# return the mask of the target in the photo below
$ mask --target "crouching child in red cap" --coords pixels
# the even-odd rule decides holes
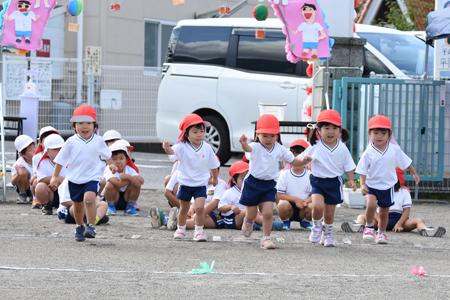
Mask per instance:
[[[81,105],[75,109],[71,121],[75,134],[67,140],[54,160],[56,164],[50,185],[53,190],[56,190],[61,183],[59,177],[62,168],[67,166],[66,178],[68,182],[70,198],[73,201],[74,215],[77,226],[75,235],[76,241],[83,241],[87,238],[95,238],[96,233],[94,225],[96,218],[96,205],[95,201],[99,187],[99,182],[103,177],[100,166],[99,158],[106,160],[112,173],[116,172],[117,168],[113,163],[111,157],[111,152],[102,139],[94,132],[98,130],[98,125],[96,119],[96,112],[93,107],[86,105]],[[85,208],[87,217],[87,225],[85,229],[84,225],[83,218]]]
[[[186,225],[187,215],[189,211],[191,198],[195,198],[195,210],[196,214],[195,223],[194,241],[206,241],[206,237],[203,230],[205,218],[204,207],[207,194],[207,187],[210,176],[212,177],[212,185],[217,187],[218,181],[217,174],[217,169],[220,165],[210,145],[204,142],[205,132],[205,127],[209,127],[211,123],[204,121],[199,115],[191,114],[184,117],[179,127],[182,132],[179,137],[177,143],[171,147],[168,141],[163,142],[163,148],[168,155],[173,155],[175,160],[179,160],[178,173],[179,189],[176,196],[180,201],[180,209],[178,215],[178,228],[174,235],[174,239],[178,240],[184,239],[186,232]]]
[[[421,179],[412,165],[412,161],[401,149],[395,141],[391,127],[391,121],[385,116],[379,115],[371,118],[368,125],[369,144],[361,157],[357,167],[356,172],[360,174],[362,194],[366,196],[366,224],[363,235],[363,240],[375,240],[377,244],[387,244],[386,230],[389,218],[389,208],[395,204],[394,199],[394,187],[398,180],[396,173],[396,166],[403,170],[407,169],[412,173],[417,185]],[[378,233],[375,238],[374,227],[374,215],[378,204],[379,210],[379,216]]]
[[[247,137],[243,134],[239,139],[246,156],[249,160],[249,170],[244,180],[241,197],[239,203],[246,206],[246,214],[241,228],[244,236],[249,237],[253,230],[255,220],[258,214],[258,205],[263,216],[263,236],[261,240],[261,248],[266,249],[274,249],[275,247],[270,237],[273,219],[273,208],[277,193],[276,184],[275,180],[278,176],[279,168],[279,162],[285,161],[289,163],[293,166],[302,166],[308,164],[312,158],[307,156],[303,159],[295,158],[292,153],[282,146],[278,119],[274,115],[264,114],[258,120],[255,141],[249,144],[247,142]]]

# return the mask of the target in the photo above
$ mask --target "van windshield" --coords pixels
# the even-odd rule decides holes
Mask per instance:
[[[359,37],[366,38],[368,43],[374,47],[399,69],[406,75],[410,76],[415,75],[419,76],[423,74],[424,67],[425,47],[424,41],[412,35],[398,34],[374,33],[358,33],[357,33]],[[428,63],[427,76],[433,76],[434,65],[434,49],[430,47],[428,58]]]

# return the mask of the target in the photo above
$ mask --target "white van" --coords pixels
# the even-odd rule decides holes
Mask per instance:
[[[169,43],[163,79],[159,88],[157,118],[157,135],[160,141],[167,140],[171,143],[175,142],[180,132],[178,126],[184,116],[191,113],[197,113],[213,125],[206,131],[206,139],[219,157],[222,163],[226,163],[233,152],[243,152],[238,139],[243,133],[253,139],[254,125],[250,123],[257,120],[260,114],[257,103],[268,104],[286,104],[284,121],[300,121],[303,104],[307,97],[306,88],[309,78],[306,74],[307,63],[303,62],[293,64],[286,60],[285,46],[287,37],[281,32],[282,24],[278,19],[269,19],[264,22],[243,18],[223,18],[180,21],[174,29]],[[361,29],[361,37],[380,42],[376,46],[367,45],[365,49],[364,76],[369,76],[372,71],[378,74],[389,74],[399,77],[406,76],[407,69],[397,65],[387,59],[383,52],[392,54],[397,46],[403,50],[408,50],[406,35],[402,32],[390,29],[362,25],[357,27],[357,33]],[[420,55],[402,58],[415,61],[416,71],[420,72],[420,66],[423,62],[423,53],[421,62]],[[255,28],[266,29],[266,39],[255,39]],[[292,140],[305,136],[291,135],[282,136],[283,143],[288,146]],[[424,48],[424,43],[410,35],[407,37],[423,44],[422,48],[413,47],[409,49],[418,53]],[[404,37],[398,44],[389,40],[389,34]],[[378,34],[388,34],[384,39],[376,40]]]

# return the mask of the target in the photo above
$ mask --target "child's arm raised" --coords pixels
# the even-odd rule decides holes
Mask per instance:
[[[170,155],[174,155],[174,151],[173,150],[170,146],[170,143],[168,141],[164,141],[162,146],[166,153],[166,154]]]
[[[396,224],[392,230],[394,232],[400,232],[404,230],[403,225],[409,217],[410,215],[410,207],[405,207],[404,209],[401,217]]]
[[[407,169],[409,171],[413,174],[414,179],[416,183],[417,186],[420,182],[420,177],[413,166],[412,167],[412,163]]]
[[[242,134],[240,138],[239,139],[240,144],[241,142],[242,148],[245,152],[252,152],[252,148],[248,143],[247,145],[247,140],[248,140],[246,136],[244,135],[246,134]]]
[[[312,161],[312,157],[305,155],[303,159],[301,159],[297,157],[291,162],[289,163],[293,166],[303,166],[308,164]]]

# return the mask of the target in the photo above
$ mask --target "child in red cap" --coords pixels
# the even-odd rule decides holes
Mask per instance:
[[[417,229],[420,235],[434,237],[442,237],[446,232],[445,228],[441,227],[427,227],[424,220],[420,218],[409,219],[412,202],[411,197],[410,190],[404,186],[405,181],[404,176],[404,171],[397,167],[396,166],[396,171],[398,179],[397,183],[394,186],[394,205],[389,207],[389,215],[388,224],[385,230],[391,230],[394,232],[401,232],[403,231],[408,232]],[[363,232],[366,222],[366,217],[364,214],[358,215],[357,220],[353,221],[353,223],[346,222],[342,223],[341,227],[343,231],[351,233],[354,232]],[[380,222],[379,211],[379,207],[374,216],[374,228],[378,228]]]
[[[180,200],[180,209],[178,215],[178,228],[174,235],[174,239],[178,240],[184,239],[186,232],[186,225],[187,215],[189,211],[191,198],[195,198],[195,210],[197,215],[195,221],[194,241],[206,241],[207,239],[203,230],[205,217],[204,206],[207,195],[207,186],[210,176],[212,176],[212,185],[217,186],[218,182],[217,173],[217,169],[220,165],[210,145],[204,142],[205,132],[205,127],[209,127],[211,123],[204,121],[199,115],[191,114],[184,117],[178,128],[182,131],[176,144],[171,147],[168,141],[164,141],[163,147],[168,156],[173,155],[174,160],[178,160],[179,162],[177,177],[180,186],[176,197]]]
[[[261,248],[266,249],[274,249],[275,247],[270,236],[273,220],[273,207],[277,193],[275,180],[278,176],[279,168],[279,162],[285,161],[294,166],[302,166],[310,162],[310,156],[303,159],[295,158],[293,154],[281,145],[279,123],[278,119],[274,115],[264,114],[258,120],[255,141],[247,145],[247,137],[243,134],[239,139],[246,156],[250,162],[249,171],[244,181],[240,203],[247,207],[246,216],[242,225],[242,232],[247,237],[251,236],[255,219],[258,213],[258,205],[263,215],[263,236],[261,240]]]
[[[67,166],[66,178],[68,182],[70,197],[73,202],[74,211],[74,215],[77,226],[75,235],[76,241],[83,241],[87,238],[95,238],[96,232],[93,225],[96,219],[96,206],[95,201],[99,187],[99,182],[103,177],[100,166],[99,158],[106,160],[112,173],[116,172],[117,168],[113,163],[111,157],[111,152],[101,137],[94,133],[98,128],[95,109],[88,105],[81,105],[74,110],[73,116],[70,120],[75,131],[75,134],[67,140],[54,160],[56,164],[50,185],[55,191],[61,183],[59,177],[62,168]],[[86,228],[84,227],[83,216],[86,208],[87,224]]]
[[[370,139],[369,145],[362,155],[357,167],[356,172],[360,174],[362,194],[366,196],[367,207],[366,208],[366,225],[363,235],[363,239],[368,240],[376,240],[376,244],[387,244],[386,230],[389,218],[389,207],[394,206],[394,186],[398,180],[395,169],[397,165],[402,170],[407,169],[412,173],[417,185],[421,180],[411,163],[413,161],[396,145],[389,141],[392,137],[391,124],[390,120],[385,116],[380,115],[370,118],[368,126],[368,132]],[[378,225],[378,233],[375,238],[374,229],[374,215],[378,204],[379,208],[379,215],[380,221]]]
[[[312,156],[310,181],[312,189],[312,200],[313,206],[312,217],[313,225],[311,229],[310,242],[315,243],[319,242],[326,247],[334,247],[335,243],[332,235],[332,231],[334,223],[334,214],[336,205],[343,202],[343,197],[342,193],[343,185],[343,181],[341,177],[345,171],[349,182],[350,189],[356,190],[353,171],[356,166],[348,149],[343,142],[346,142],[349,138],[348,131],[341,126],[341,117],[337,111],[333,110],[324,110],[319,114],[316,127],[310,132],[310,139],[311,147],[309,147],[299,156],[302,157],[307,155]]]

